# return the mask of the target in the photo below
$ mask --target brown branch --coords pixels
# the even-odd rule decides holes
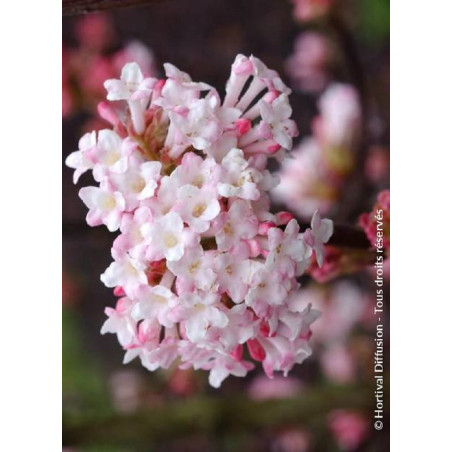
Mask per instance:
[[[250,400],[244,397],[230,397],[222,398],[207,396],[199,396],[180,402],[168,402],[134,414],[124,415],[112,412],[108,414],[94,413],[63,413],[63,444],[71,446],[93,444],[124,444],[138,446],[149,445],[158,441],[180,438],[195,434],[214,435],[229,435],[233,433],[257,430],[266,430],[292,424],[299,425],[308,425],[316,420],[324,419],[331,410],[338,408],[346,408],[359,410],[368,413],[372,408],[373,393],[369,387],[361,386],[339,386],[335,387],[315,387],[299,396],[289,399],[262,401]]]
[[[152,2],[157,0],[63,0],[62,5],[62,11],[63,15],[74,15],[109,10],[119,8],[137,6]]]

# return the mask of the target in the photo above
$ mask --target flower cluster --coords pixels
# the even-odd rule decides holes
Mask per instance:
[[[308,217],[317,209],[323,214],[327,213],[339,198],[345,182],[354,168],[356,141],[361,129],[361,111],[357,92],[352,86],[338,83],[331,83],[319,100],[319,114],[312,123],[313,136],[303,140],[291,155],[293,159],[288,159],[283,163],[280,175],[281,183],[271,192],[276,200],[287,204],[289,208],[302,217]]]
[[[145,78],[136,63],[125,64],[119,80],[113,79],[105,81],[109,102],[100,103],[99,112],[114,128],[90,133],[81,137],[79,150],[68,156],[67,165],[75,169],[74,182],[89,169],[99,185],[80,189],[80,196],[89,209],[87,221],[90,226],[105,224],[110,231],[121,231],[112,246],[113,261],[100,278],[119,298],[115,309],[106,308],[107,319],[101,333],[114,333],[125,350],[125,363],[137,357],[147,369],[167,368],[177,362],[180,367],[210,370],[209,383],[217,388],[228,375],[243,376],[255,366],[246,356],[260,362],[269,377],[276,371],[287,372],[310,355],[310,325],[320,314],[310,307],[291,303],[291,297],[299,287],[297,280],[309,264],[312,252],[322,262],[325,243],[332,234],[332,221],[315,216],[311,228],[301,233],[295,219],[288,212],[270,213],[268,192],[278,181],[266,169],[268,158],[291,149],[298,128],[290,118],[292,112],[288,99],[289,90],[275,71],[269,69],[257,58],[238,55],[233,63],[223,102],[216,90],[205,83],[193,82],[189,75],[166,63],[166,79]]]

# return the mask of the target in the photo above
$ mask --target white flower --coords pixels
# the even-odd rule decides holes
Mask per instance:
[[[96,145],[96,133],[94,130],[93,132],[84,134],[79,141],[79,150],[71,153],[66,159],[65,163],[69,167],[75,169],[73,179],[75,185],[78,181],[80,176],[87,171],[93,169],[94,165],[93,159],[89,157],[89,153],[93,151],[93,149]]]
[[[258,229],[258,220],[253,210],[247,201],[239,199],[232,202],[227,212],[222,212],[215,221],[216,237],[216,242],[220,251],[225,251],[229,250],[235,246],[240,245],[241,240],[251,239],[256,236]]]
[[[118,174],[123,173],[128,169],[130,157],[133,155],[135,160],[142,160],[134,152],[137,145],[134,141],[129,138],[123,139],[114,131],[106,129],[99,131],[98,142],[95,150],[91,153],[91,157],[95,163],[93,170],[93,175],[96,181],[101,182],[111,174]]]
[[[286,94],[282,94],[271,103],[269,103],[264,100],[259,102],[260,111],[263,121],[263,128],[267,127],[270,135],[276,142],[284,148],[288,149],[292,149],[292,137],[297,135],[297,127],[293,120],[289,119],[292,113],[292,110],[288,101],[288,97]]]
[[[309,263],[309,258],[312,252],[311,248],[307,246],[303,239],[302,234],[299,234],[299,226],[296,220],[292,219],[287,225],[284,232],[278,228],[271,228],[268,232],[268,239],[270,255],[269,255],[268,260],[273,262],[278,259],[289,257],[294,261],[300,263],[304,262],[307,266]]]
[[[103,84],[108,92],[107,99],[112,101],[123,100],[138,100],[145,99],[150,97],[151,91],[156,82],[156,79],[148,78],[144,78],[140,68],[137,63],[132,62],[126,64],[123,68],[121,74],[120,79],[109,79]]]
[[[115,309],[108,307],[104,310],[108,317],[101,329],[101,334],[112,333],[117,334],[118,340],[123,347],[129,346],[134,340],[136,333],[136,324],[131,315],[131,311],[134,305],[133,301],[126,297],[125,297],[118,300],[117,304]]]
[[[249,287],[243,280],[242,277],[245,268],[243,262],[247,259],[248,255],[246,249],[242,247],[233,253],[219,253],[216,257],[214,263],[214,267],[218,277],[219,289],[227,293],[235,303],[239,303],[243,301],[248,291]]]
[[[114,261],[110,265],[100,277],[101,281],[108,287],[117,287],[115,286],[123,287],[127,294],[131,296],[140,284],[147,284],[148,280],[145,272],[146,266],[140,261],[129,256],[126,254],[119,259]]]
[[[321,219],[320,215],[317,209],[312,217],[311,224],[311,229],[307,229],[304,233],[303,237],[306,244],[312,248],[315,252],[318,265],[321,266],[323,265],[325,250],[324,244],[329,240],[332,235],[333,231],[333,224],[332,220],[328,219]]]
[[[120,80],[116,79],[107,80],[104,85],[108,92],[107,99],[113,101],[122,100],[126,100],[129,106],[133,124],[136,132],[141,135],[145,130],[144,116],[144,112],[152,93],[152,89],[158,81],[152,78],[144,78],[140,68],[135,62],[125,64],[122,70]]]
[[[178,213],[174,212],[170,212],[165,215],[157,219],[151,224],[144,224],[141,228],[142,235],[149,240],[149,253],[147,257],[153,260],[165,258],[169,261],[177,261],[183,256],[186,239],[183,222]]]
[[[260,192],[257,184],[261,181],[262,177],[261,173],[248,165],[248,163],[244,158],[243,151],[237,148],[233,148],[223,159],[221,164],[225,171],[224,182],[218,184],[218,193],[225,197],[238,197],[250,200],[257,200],[260,196]]]
[[[87,215],[87,223],[91,226],[96,226],[101,224],[105,224],[111,233],[119,228],[122,213],[125,209],[125,200],[120,192],[114,192],[94,186],[92,187],[83,187],[79,192],[80,197],[90,210]]]
[[[191,226],[196,232],[201,233],[207,231],[210,226],[210,222],[220,213],[220,205],[217,199],[216,193],[214,189],[205,188],[201,189],[192,185],[185,185],[177,191],[178,206],[177,210],[183,220]]]
[[[160,324],[166,327],[171,327],[174,323],[171,319],[171,311],[177,304],[177,299],[171,290],[163,286],[159,285],[151,287],[146,285],[139,288],[137,292],[137,296],[140,300],[135,305],[132,311],[132,316],[135,320],[152,319],[157,319]]]
[[[214,251],[204,251],[200,245],[186,250],[182,258],[177,261],[168,261],[167,264],[168,269],[177,276],[177,288],[179,293],[191,291],[195,288],[206,291],[212,291],[216,279],[216,275],[212,268],[213,266],[213,255]]]
[[[153,197],[160,178],[161,166],[161,162],[149,161],[138,165],[132,165],[127,171],[122,174],[111,176],[111,180],[116,186],[117,190],[121,192],[126,200],[127,210],[132,210],[138,207],[140,201]]]
[[[210,293],[194,292],[181,295],[181,312],[184,320],[186,332],[188,339],[195,343],[200,342],[206,335],[207,330],[210,326],[220,328],[226,327],[228,323],[228,318],[226,314],[219,309],[219,298],[217,294]]]

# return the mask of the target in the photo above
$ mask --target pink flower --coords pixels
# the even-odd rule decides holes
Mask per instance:
[[[290,91],[275,71],[268,69],[258,58],[238,56],[234,62],[223,105],[217,91],[206,83],[192,81],[190,76],[170,64],[165,64],[166,80],[145,79],[136,63],[127,63],[121,72],[121,80],[107,80],[108,99],[125,101],[112,106],[106,103],[101,105],[100,112],[114,127],[82,138],[80,149],[67,160],[78,175],[91,169],[99,187],[84,187],[79,194],[89,208],[87,220],[90,225],[106,224],[111,231],[121,229],[112,246],[113,261],[101,276],[102,282],[122,298],[116,309],[107,309],[108,319],[101,331],[116,334],[125,351],[124,362],[137,358],[146,369],[170,368],[177,360],[181,369],[191,368],[209,371],[209,383],[217,388],[228,375],[245,376],[255,365],[246,359],[242,349],[246,343],[253,359],[262,363],[268,377],[279,371],[285,374],[311,354],[308,342],[311,333],[310,326],[319,316],[309,303],[293,305],[291,298],[299,286],[297,279],[308,267],[313,247],[318,259],[328,235],[328,220],[313,219],[311,239],[307,241],[290,213],[271,213],[268,192],[279,181],[267,171],[268,159],[283,146],[289,149],[296,132],[287,95]]]

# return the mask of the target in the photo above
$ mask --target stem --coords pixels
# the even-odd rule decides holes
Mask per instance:
[[[339,408],[356,409],[370,414],[372,408],[373,394],[371,388],[364,386],[315,387],[291,399],[260,401],[251,400],[246,397],[228,396],[223,398],[204,396],[199,396],[176,402],[166,401],[162,404],[128,415],[123,415],[113,412],[106,415],[99,413],[63,413],[63,443],[72,446],[87,444],[124,444],[138,446],[144,444],[148,447],[157,441],[186,437],[198,434],[219,436],[234,433],[271,429],[292,424],[309,426],[314,422],[324,419],[330,411]]]
[[[136,6],[148,3],[156,0],[63,0],[62,7],[62,15],[75,15],[114,9],[117,8]]]
[[[357,44],[352,34],[337,12],[330,15],[327,23],[330,27],[335,35],[336,35],[347,64],[350,70],[350,73],[353,83],[356,87],[360,95],[363,110],[366,110],[367,82],[365,72],[359,53]]]
[[[361,131],[355,145],[355,162],[354,177],[350,178],[343,191],[339,204],[340,220],[346,221],[354,217],[359,208],[361,197],[356,195],[358,193],[364,193],[366,188],[366,180],[364,176],[364,170],[365,160],[368,148],[367,143],[368,136],[367,129],[369,117],[369,100],[371,96],[365,69],[364,64],[361,58],[357,42],[353,35],[340,15],[340,11],[335,11],[329,16],[327,24],[336,36],[344,56],[352,82],[358,90],[361,109]]]

